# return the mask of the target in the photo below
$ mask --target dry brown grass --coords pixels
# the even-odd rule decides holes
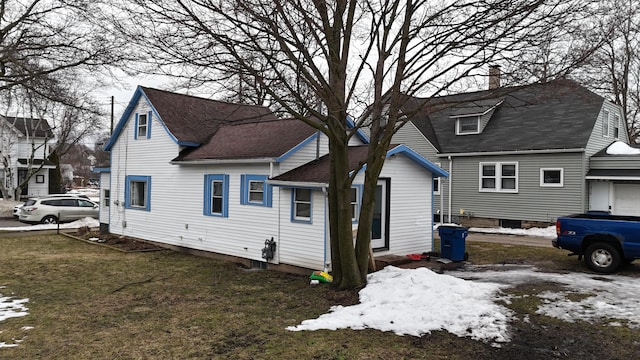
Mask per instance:
[[[521,319],[528,314],[531,321],[513,323],[514,340],[501,348],[438,331],[419,338],[371,330],[357,331],[349,330],[305,332],[287,332],[285,328],[326,312],[333,305],[354,303],[358,299],[356,293],[332,291],[328,286],[310,286],[307,277],[274,272],[248,271],[233,264],[167,251],[140,253],[123,253],[60,236],[48,235],[13,238],[0,237],[0,285],[5,286],[0,293],[28,299],[29,315],[0,322],[0,343],[22,340],[16,348],[0,348],[0,358],[5,359],[445,359],[632,358],[640,355],[640,331],[581,323],[569,324],[535,314],[535,296],[510,305]],[[561,250],[505,246],[475,242],[467,247],[473,263],[499,263],[503,262],[536,263],[560,271],[564,269],[585,269],[573,258],[568,258]],[[514,292],[535,294],[540,289],[532,285],[515,288]],[[33,326],[32,330],[23,330],[23,326]]]

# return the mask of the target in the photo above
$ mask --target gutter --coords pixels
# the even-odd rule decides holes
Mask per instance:
[[[441,153],[436,155],[439,157],[449,157],[453,156],[458,157],[463,157],[491,155],[515,155],[538,154],[561,153],[568,153],[583,152],[586,150],[583,148],[576,148],[572,149],[553,149],[531,150],[525,150],[503,151],[481,152],[459,153]]]
[[[250,159],[213,159],[191,160],[182,160],[176,161],[174,160],[170,161],[170,164],[175,165],[206,165],[229,164],[245,164],[256,163],[260,164],[265,163],[272,163],[278,160],[274,158],[252,158]]]
[[[291,181],[269,180],[267,180],[266,183],[273,186],[287,187],[306,188],[328,188],[330,184],[326,183],[313,182]]]

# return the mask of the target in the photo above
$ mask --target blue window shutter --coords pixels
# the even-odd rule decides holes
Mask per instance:
[[[147,121],[147,138],[149,138],[151,137],[151,133],[152,117],[152,111],[150,111],[148,112]]]
[[[241,174],[241,190],[240,188],[241,199],[240,203],[243,204],[247,204],[248,200],[248,193],[249,189],[247,176],[243,174],[242,176]]]
[[[125,192],[124,196],[125,208],[131,208],[130,203],[130,178],[131,177],[127,176],[125,178]]]
[[[228,217],[229,194],[229,175],[224,175],[223,182],[223,192],[224,196],[223,205],[223,217]]]
[[[134,139],[138,140],[138,125],[139,127],[138,118],[138,113],[135,114],[134,129]]]
[[[210,215],[211,213],[211,180],[209,175],[204,175],[204,199],[203,214],[206,215]]]
[[[146,179],[147,186],[146,203],[146,210],[149,211],[150,211],[151,190],[151,176],[147,176]]]
[[[265,189],[264,190],[265,202],[265,206],[270,207],[272,207],[272,186],[267,184],[265,180],[265,186],[264,184]]]

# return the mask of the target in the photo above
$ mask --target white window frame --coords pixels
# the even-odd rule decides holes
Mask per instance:
[[[602,136],[605,137],[609,137],[609,129],[610,115],[609,111],[605,110],[603,112],[602,132]]]
[[[479,181],[478,186],[479,192],[490,192],[513,193],[518,193],[519,189],[519,162],[479,162]],[[503,175],[503,167],[512,165],[515,166],[515,176],[507,176]],[[491,188],[483,188],[483,178],[493,178],[495,182],[495,187]],[[510,178],[514,178],[515,184],[515,189],[507,188],[503,188],[503,180],[507,179]],[[486,166],[495,166],[495,172],[493,176],[483,176],[483,168]]]
[[[138,116],[137,126],[136,130],[137,134],[137,139],[146,138],[148,137],[148,117],[146,113],[139,113]],[[142,123],[142,119],[144,119],[144,124]]]
[[[540,168],[540,187],[563,187],[564,185],[564,169],[562,168]],[[560,182],[558,183],[549,183],[545,182],[545,177],[544,175],[546,171],[559,171],[560,173]]]
[[[620,116],[617,114],[615,114],[614,117],[614,139],[618,140],[620,137]]]
[[[313,189],[305,188],[292,188],[292,195],[291,204],[292,202],[291,211],[292,209],[291,218],[291,222],[308,223],[312,223],[313,207]],[[299,215],[298,210],[298,206],[303,204],[309,206],[309,216],[303,216]],[[297,198],[298,191],[309,191],[309,201],[299,199]]]
[[[456,135],[464,135],[479,134],[480,132],[480,116],[475,115],[473,116],[467,116],[457,117],[456,120]],[[464,121],[465,120],[475,120],[476,126],[476,127],[474,131],[463,131],[462,127],[462,121]]]

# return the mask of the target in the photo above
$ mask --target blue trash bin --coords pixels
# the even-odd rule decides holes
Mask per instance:
[[[467,259],[465,242],[468,234],[468,228],[456,225],[441,225],[438,229],[440,240],[440,257],[448,259],[452,261],[463,261]]]

